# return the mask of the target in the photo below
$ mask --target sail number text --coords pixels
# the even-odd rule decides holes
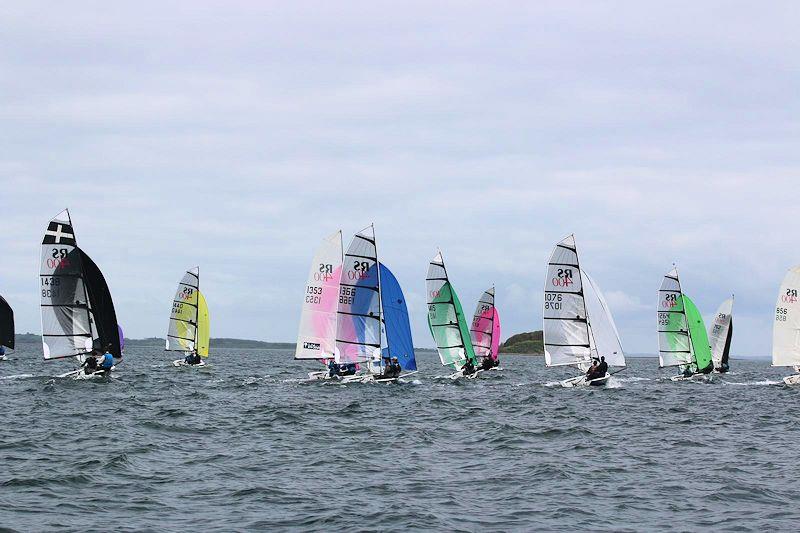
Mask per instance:
[[[59,277],[41,277],[41,283],[42,287],[41,292],[43,298],[56,298],[60,297],[60,289],[61,281]]]
[[[557,293],[550,293],[546,292],[545,295],[544,310],[562,310],[562,295]]]

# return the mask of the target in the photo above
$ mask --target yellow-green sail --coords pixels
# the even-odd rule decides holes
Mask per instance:
[[[210,333],[209,315],[205,297],[198,289],[197,343],[196,342],[197,352],[200,356],[205,358],[209,356]]]

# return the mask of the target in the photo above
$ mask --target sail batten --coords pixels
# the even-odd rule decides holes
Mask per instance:
[[[40,306],[42,325],[43,354],[45,359],[57,359],[71,357],[81,357],[94,351],[108,349],[116,357],[121,357],[121,343],[116,316],[110,292],[101,271],[90,257],[78,247],[74,231],[68,211],[64,210],[50,221],[42,241],[40,269]]]
[[[499,315],[495,306],[495,288],[491,287],[485,291],[479,299],[473,317],[470,329],[471,340],[476,356],[481,357],[489,357],[496,361],[498,357],[500,332],[500,326]]]
[[[429,328],[436,344],[440,359],[442,364],[456,370],[460,370],[468,359],[477,366],[477,360],[471,341],[469,329],[459,300],[449,281],[441,252],[439,252],[429,264],[426,280]]]
[[[609,366],[625,366],[624,352],[609,308],[598,286],[581,267],[574,236],[570,235],[555,245],[549,261],[544,290],[543,313],[543,331],[546,366],[572,365],[584,368],[595,358],[604,357]]]
[[[374,226],[369,226],[355,234],[348,247],[341,270],[336,322],[336,342],[334,354],[337,363],[354,363],[370,361],[376,357],[380,361],[380,350],[382,339],[382,315],[380,291],[380,277],[375,239]]]

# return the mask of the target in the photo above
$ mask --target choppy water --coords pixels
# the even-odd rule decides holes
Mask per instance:
[[[570,374],[569,370],[545,370],[542,358],[505,357],[502,370],[485,379],[455,382],[433,379],[443,372],[434,354],[421,354],[418,380],[401,385],[349,385],[298,382],[315,364],[292,361],[290,352],[245,350],[213,354],[211,368],[173,369],[163,351],[131,348],[114,380],[78,382],[50,377],[69,368],[67,363],[41,361],[38,346],[25,346],[0,365],[0,530],[242,530],[261,529],[466,530],[648,530],[653,529],[762,531],[767,529],[796,530],[800,503],[800,389],[778,385],[785,370],[770,368],[767,361],[733,361],[733,373],[710,384],[668,381],[654,359],[633,359],[611,388],[564,389],[547,385]]]

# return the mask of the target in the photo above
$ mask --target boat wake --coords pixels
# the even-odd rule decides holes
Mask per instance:
[[[644,381],[650,381],[653,379],[649,378],[634,376],[630,376],[628,377],[614,377],[611,379],[618,381],[622,383],[630,383]]]
[[[16,374],[18,375],[14,375],[4,376],[0,377],[0,380],[5,380],[22,379],[27,378],[34,377],[33,374]]]
[[[760,380],[762,381],[742,382],[735,382],[723,381],[723,385],[738,386],[763,386],[782,385],[784,381],[778,380]]]

